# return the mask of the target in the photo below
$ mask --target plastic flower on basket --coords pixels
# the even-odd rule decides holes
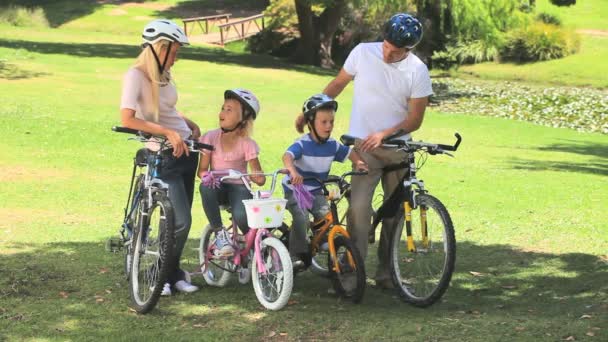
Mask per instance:
[[[266,224],[270,224],[272,222],[272,218],[270,217],[266,217],[264,220]]]

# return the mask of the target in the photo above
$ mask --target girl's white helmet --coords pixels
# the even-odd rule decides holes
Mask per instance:
[[[144,28],[142,35],[144,45],[150,44],[151,45],[161,40],[166,40],[179,43],[181,45],[189,45],[189,40],[180,27],[172,21],[165,19],[157,19],[147,24]]]
[[[254,120],[255,120],[260,110],[260,105],[258,100],[256,96],[251,92],[245,89],[239,88],[234,89],[226,90],[224,94],[224,99],[232,98],[236,99],[244,105],[246,109],[252,111],[251,115],[252,115]]]

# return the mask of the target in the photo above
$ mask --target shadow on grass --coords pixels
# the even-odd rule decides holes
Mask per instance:
[[[179,58],[190,60],[257,68],[266,68],[291,70],[324,76],[334,76],[337,72],[333,70],[326,70],[311,66],[292,64],[282,59],[265,55],[245,54],[234,53],[220,48],[214,48],[196,47],[192,46],[180,50]],[[127,45],[115,44],[86,44],[78,43],[74,44],[49,42],[38,42],[19,40],[14,40],[0,39],[0,47],[15,49],[24,49],[30,52],[46,54],[60,54],[83,57],[128,58],[135,60],[140,51],[140,47]]]
[[[177,18],[182,18],[204,16],[227,13],[231,13],[233,17],[239,17],[248,16],[260,13],[268,6],[269,0],[249,0],[245,1],[241,0],[188,0],[181,1],[176,5],[156,13],[156,17]]]
[[[418,309],[400,302],[394,292],[368,287],[363,303],[357,306],[327,294],[328,280],[306,272],[296,276],[291,305],[278,312],[264,311],[258,303],[250,285],[238,285],[234,281],[225,288],[204,287],[198,293],[162,298],[157,308],[145,316],[137,315],[127,309],[129,295],[122,271],[122,255],[103,252],[103,243],[81,242],[39,244],[4,244],[0,260],[0,338],[19,340],[31,338],[82,338],[125,339],[158,338],[175,334],[177,328],[181,338],[197,337],[203,328],[208,337],[241,338],[265,338],[270,331],[289,331],[291,339],[308,338],[314,333],[326,338],[366,339],[356,334],[362,329],[373,336],[388,336],[408,332],[416,334],[416,324],[439,324],[419,333],[421,337],[456,336],[461,319],[470,323],[479,318],[489,325],[533,326],[553,321],[557,331],[583,315],[589,315],[589,324],[603,327],[596,336],[608,335],[608,260],[604,257],[581,253],[555,254],[520,250],[508,245],[479,245],[469,242],[458,243],[458,255],[456,271],[450,288],[440,303],[426,309]],[[566,333],[584,334],[587,328],[570,327]],[[201,285],[202,280],[198,278],[194,281]],[[133,329],[134,325],[146,329]],[[409,324],[403,324],[406,316]]]
[[[14,65],[0,61],[0,79],[13,80],[25,79],[29,78],[33,78],[41,76],[49,75],[48,73],[38,72],[33,72],[21,69]]]
[[[103,5],[103,1],[95,0],[82,0],[78,1],[60,0],[5,0],[0,5],[16,5],[22,7],[26,7],[30,8],[39,7],[44,11],[45,16],[51,27],[57,27],[68,22],[93,13],[100,7]],[[140,2],[142,1],[132,0],[132,2]]]
[[[512,159],[511,161],[513,168],[517,169],[535,171],[544,171],[548,170],[553,171],[572,172],[593,174],[600,175],[608,175],[608,144],[599,143],[583,142],[572,140],[564,140],[564,142],[557,143],[546,146],[538,147],[537,150],[551,152],[560,152],[577,154],[596,158],[586,162],[560,161],[533,160],[525,159]]]

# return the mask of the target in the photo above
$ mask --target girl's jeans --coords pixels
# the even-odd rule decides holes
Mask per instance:
[[[301,209],[298,205],[293,192],[287,192],[285,196],[288,201],[286,206],[292,216],[292,226],[289,238],[289,251],[292,256],[297,256],[308,252],[309,250],[307,244],[307,229],[310,223],[308,212]],[[323,194],[314,195],[313,204],[311,211],[315,221],[319,220],[325,216],[330,210],[327,200]]]
[[[249,229],[245,209],[242,200],[251,199],[252,195],[243,184],[221,183],[220,188],[213,188],[205,186],[201,183],[200,190],[202,200],[203,208],[211,226],[216,229],[223,227],[220,211],[220,205],[229,204],[231,208],[233,218],[243,234],[247,233]]]
[[[194,181],[198,163],[198,153],[190,151],[189,156],[183,155],[179,158],[175,158],[172,154],[173,150],[171,149],[166,151],[162,152],[162,159],[161,170],[159,178],[169,185],[169,198],[173,207],[175,231],[176,245],[172,261],[173,265],[169,274],[168,282],[173,285],[177,281],[185,279],[185,274],[180,268],[179,263],[183,249],[187,240],[192,221],[191,211],[194,189]]]

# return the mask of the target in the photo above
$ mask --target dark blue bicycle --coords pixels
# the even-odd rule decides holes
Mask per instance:
[[[153,309],[158,301],[164,284],[169,274],[170,260],[173,254],[175,242],[173,207],[169,198],[169,186],[159,178],[162,165],[162,151],[170,147],[167,139],[124,127],[113,127],[112,131],[133,134],[136,141],[158,144],[159,148],[156,152],[143,148],[137,151],[134,161],[130,189],[118,240],[111,241],[109,247],[113,250],[124,249],[124,270],[130,286],[131,306],[137,313],[146,313]],[[202,149],[213,150],[213,146],[204,144],[191,140],[184,140],[189,150],[195,152]]]

